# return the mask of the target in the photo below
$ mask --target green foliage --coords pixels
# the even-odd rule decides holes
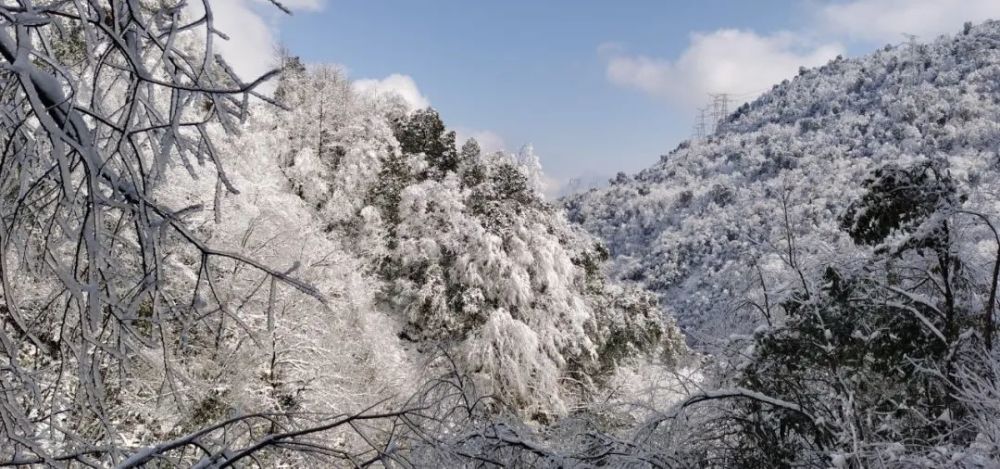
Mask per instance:
[[[958,203],[955,184],[941,161],[930,160],[910,167],[903,167],[890,163],[875,171],[874,175],[864,181],[865,195],[858,201],[850,205],[841,220],[842,229],[848,233],[857,244],[878,245],[897,230],[911,231],[939,209]]]
[[[541,198],[530,168],[511,155],[499,153],[484,156],[476,140],[467,141],[456,152],[453,132],[449,132],[437,113],[429,109],[395,119],[394,132],[401,150],[384,155],[376,181],[369,187],[365,203],[378,209],[386,229],[383,260],[377,270],[385,285],[380,298],[397,307],[406,320],[399,337],[423,347],[428,343],[475,344],[466,354],[476,363],[469,365],[502,385],[496,390],[528,416],[540,421],[564,410],[558,388],[574,386],[574,395],[586,395],[605,383],[619,366],[631,363],[638,357],[661,353],[668,363],[685,351],[684,340],[673,324],[665,324],[655,296],[608,282],[603,267],[608,260],[608,251],[562,221],[556,209]]]
[[[151,301],[142,302],[137,309],[135,323],[136,330],[144,336],[151,336],[155,330],[154,326],[153,305]]]
[[[625,361],[654,350],[662,341],[673,347],[675,342],[663,340],[670,331],[662,325],[659,318],[660,314],[656,298],[649,293],[632,290],[619,295],[609,295],[613,302],[608,309],[614,311],[614,315],[602,316],[601,333],[600,338],[601,344],[598,353],[602,374],[607,375],[611,373]],[[668,351],[667,356],[673,356]]]
[[[366,204],[379,209],[383,220],[386,221],[391,231],[399,222],[399,211],[398,207],[401,200],[401,193],[415,178],[411,173],[410,166],[406,161],[406,156],[392,153],[384,160],[377,177],[378,183],[371,186],[365,199]]]
[[[958,302],[963,286],[961,262],[953,253],[947,216],[962,200],[941,162],[926,162],[905,168],[894,165],[885,166],[864,182],[866,192],[842,217],[842,226],[857,244],[880,245],[892,234],[903,237],[894,250],[881,249],[862,269],[846,273],[828,266],[814,291],[800,290],[781,305],[787,318],[783,325],[761,331],[754,336],[752,357],[739,374],[739,386],[800,405],[802,413],[773,409],[757,402],[738,406],[740,432],[737,454],[744,464],[772,467],[789,467],[803,455],[824,454],[834,448],[851,448],[857,438],[869,442],[927,442],[968,444],[972,436],[953,422],[968,412],[953,396],[952,369],[965,344],[958,331],[977,327],[975,310]]]
[[[460,153],[460,161],[459,172],[463,187],[474,187],[484,183],[486,176],[486,168],[482,160],[481,148],[476,140],[469,138],[463,146]]]
[[[905,302],[883,288],[877,280],[867,276],[844,278],[833,268],[826,270],[823,289],[810,296],[802,294],[784,305],[789,317],[783,326],[761,332],[755,336],[753,360],[740,374],[740,386],[796,403],[818,420],[806,420],[802,414],[783,410],[775,411],[759,405],[748,405],[742,409],[747,418],[741,432],[748,453],[769,467],[775,467],[774,454],[791,461],[796,453],[847,443],[836,439],[855,430],[871,441],[926,441],[947,432],[949,423],[926,417],[943,415],[947,409],[953,416],[962,411],[951,397],[948,382],[932,370],[946,368],[951,347],[920,318],[932,318],[934,330],[944,329],[944,318],[937,317],[933,306],[917,302]]]
[[[85,40],[82,27],[75,23],[65,26],[61,32],[59,40],[53,41],[53,56],[60,63],[75,66],[86,60],[87,53]]]
[[[474,171],[480,171],[478,178],[480,182],[470,187],[472,192],[469,202],[470,211],[478,217],[487,229],[495,233],[503,232],[512,225],[515,217],[519,217],[526,210],[530,208],[541,208],[541,202],[528,183],[526,176],[516,165],[508,161],[496,161],[488,165],[482,166]]]
[[[472,139],[464,145],[461,158],[455,147],[455,132],[447,130],[437,111],[429,108],[396,118],[394,122],[393,132],[400,145],[401,153],[392,152],[384,161],[377,178],[378,183],[371,186],[366,202],[380,210],[383,218],[392,230],[399,222],[398,207],[402,190],[410,184],[431,178],[440,180],[449,172],[457,171],[460,161],[464,162],[474,154],[478,158],[478,144]],[[413,174],[411,160],[416,156],[422,154],[430,167],[422,174]],[[476,170],[474,163],[468,163],[470,173]],[[476,178],[470,174],[470,178]]]
[[[453,172],[458,168],[459,156],[456,150],[455,135],[454,131],[448,131],[438,113],[433,109],[418,110],[411,115],[396,119],[394,131],[403,153],[412,155],[423,154],[429,165],[428,176],[440,180],[448,172]]]
[[[203,398],[196,402],[191,410],[190,418],[186,421],[183,427],[186,431],[193,431],[215,423],[227,417],[232,409],[231,401],[227,391],[210,390]]]
[[[274,94],[275,99],[279,102],[284,102],[288,93],[289,81],[289,77],[300,77],[306,73],[306,68],[300,57],[290,55],[286,53],[282,55],[282,77],[278,81]]]
[[[460,154],[461,161],[464,163],[472,162],[481,157],[481,148],[478,142],[474,139],[470,138],[462,146]]]
[[[715,184],[709,192],[709,196],[710,200],[720,207],[724,207],[735,201],[735,195],[732,189],[723,185]]]

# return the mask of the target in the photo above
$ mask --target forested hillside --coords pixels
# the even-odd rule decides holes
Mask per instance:
[[[1000,152],[1000,23],[985,23],[929,44],[911,43],[802,72],[727,118],[710,138],[685,143],[652,168],[559,203],[543,197],[541,163],[529,145],[517,153],[483,152],[475,140],[460,142],[436,110],[411,108],[401,96],[357,87],[341,69],[284,56],[278,69],[253,79],[241,78],[212,46],[223,39],[212,2],[115,1],[0,4],[0,467],[811,467],[997,467],[1000,463],[1000,361],[995,318],[1000,260]]]
[[[657,291],[687,331],[719,335],[719,319],[739,316],[738,324],[756,323],[765,320],[755,305],[764,303],[762,283],[773,299],[781,298],[822,272],[829,264],[856,265],[872,257],[873,250],[852,241],[842,229],[842,215],[866,190],[862,183],[888,164],[907,170],[930,164],[947,173],[964,199],[960,209],[997,215],[998,121],[1000,114],[1000,25],[990,22],[928,44],[915,43],[889,47],[859,59],[837,59],[817,69],[802,69],[797,77],[780,84],[726,118],[713,136],[685,142],[655,165],[632,176],[620,176],[609,186],[566,200],[570,217],[607,242],[619,276]],[[965,265],[978,271],[976,278],[986,282],[993,258],[992,233],[977,217],[959,215],[950,220],[972,257]]]
[[[316,345],[341,342],[339,335],[378,349],[356,354],[330,353],[329,357],[361,356],[362,370],[343,374],[347,381],[358,375],[390,380],[401,370],[414,370],[439,353],[450,354],[464,372],[472,373],[484,394],[501,396],[525,417],[538,418],[564,414],[610,377],[618,366],[637,357],[677,358],[684,348],[678,331],[661,317],[650,294],[608,282],[603,271],[607,255],[601,245],[565,220],[540,194],[537,158],[527,149],[520,154],[482,154],[474,139],[459,146],[434,109],[411,110],[395,97],[374,97],[356,93],[342,73],[328,66],[307,70],[292,59],[278,86],[277,100],[291,111],[278,113],[268,102],[253,107],[239,136],[226,139],[227,157],[252,190],[252,207],[240,211],[246,195],[224,198],[217,210],[223,223],[215,224],[215,210],[204,213],[200,222],[216,241],[243,251],[259,239],[261,262],[297,260],[307,272],[318,267],[313,284],[330,283],[323,296],[351,302],[336,320],[357,316],[342,330],[323,319],[304,319],[306,324],[322,324],[328,337]],[[297,314],[322,314],[324,305],[302,298],[295,300]],[[339,280],[324,269],[345,270],[354,280]],[[188,192],[188,198],[210,193],[205,187]],[[411,384],[434,370],[411,376]],[[302,207],[294,216],[288,207]],[[270,205],[276,213],[261,212]]]
[[[742,388],[734,406],[736,435],[721,453],[734,458],[721,465],[837,467],[994,467],[997,448],[996,309],[1000,254],[998,181],[1000,130],[1000,23],[989,22],[928,44],[908,43],[856,59],[838,59],[780,84],[720,122],[718,131],[705,139],[685,142],[654,166],[631,177],[622,174],[608,186],[566,200],[570,217],[607,241],[618,277],[658,292],[667,312],[674,314],[696,348],[714,354],[718,386]],[[714,438],[727,440],[721,427]]]
[[[67,5],[60,18],[17,17],[36,25],[15,42],[0,34],[9,66],[0,76],[4,102],[2,182],[4,323],[0,329],[4,401],[0,407],[0,463],[144,465],[157,458],[179,466],[254,457],[260,463],[311,466],[313,453],[349,460],[377,454],[396,437],[427,444],[449,435],[431,427],[458,429],[475,419],[504,418],[549,423],[609,395],[620,370],[656,363],[672,369],[687,349],[675,325],[661,315],[654,296],[606,279],[607,250],[541,197],[539,161],[528,147],[519,154],[483,154],[474,140],[458,143],[434,109],[410,109],[399,97],[358,92],[338,69],[287,58],[282,69],[249,84],[238,79],[222,58],[205,53],[216,32],[182,25],[212,22],[168,2],[121,3],[121,30],[89,29],[86,16],[104,14],[95,6]],[[344,415],[377,422],[361,429],[336,420]],[[450,421],[457,413],[458,397],[465,396],[464,420]],[[273,94],[255,91],[262,79],[272,79]],[[436,405],[442,414],[420,413]]]

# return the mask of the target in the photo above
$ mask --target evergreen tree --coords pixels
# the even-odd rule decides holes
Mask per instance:
[[[967,445],[974,436],[959,423],[967,413],[967,407],[955,398],[955,360],[975,360],[967,353],[976,343],[968,333],[978,332],[977,306],[969,303],[973,281],[967,278],[951,233],[951,220],[965,198],[958,191],[944,161],[926,160],[904,167],[892,164],[879,169],[863,183],[864,195],[851,204],[841,220],[845,231],[859,244],[874,246],[876,255],[861,269],[828,266],[817,291],[800,290],[782,306],[787,319],[784,325],[763,329],[755,335],[752,358],[740,374],[739,385],[766,395],[798,403],[801,413],[754,403],[739,406],[742,446],[735,452],[744,464],[789,467],[812,459],[819,464],[832,452],[849,452],[860,438],[868,445],[901,441]],[[856,453],[848,459],[861,466],[867,465],[865,455]]]
[[[448,131],[438,113],[433,109],[430,108],[416,111],[410,115],[401,117],[395,122],[395,134],[403,154],[415,155],[422,154],[429,165],[427,176],[438,180],[442,179],[447,172],[453,172],[458,168],[459,157],[456,147],[454,131]]]

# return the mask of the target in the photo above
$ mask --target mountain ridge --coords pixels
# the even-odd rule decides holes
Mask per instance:
[[[606,242],[614,260],[616,275],[658,292],[666,310],[672,310],[687,333],[715,335],[736,323],[756,323],[761,319],[746,304],[761,294],[750,291],[764,283],[780,290],[800,282],[801,272],[819,268],[835,258],[842,262],[867,257],[864,249],[853,245],[839,229],[838,219],[850,201],[860,196],[860,181],[880,165],[932,158],[946,158],[960,185],[973,194],[991,189],[986,182],[996,173],[1000,110],[1000,23],[992,21],[976,26],[968,24],[960,34],[940,37],[932,43],[888,46],[862,58],[838,58],[781,83],[751,103],[744,104],[720,123],[718,131],[703,140],[685,141],[656,164],[629,177],[615,179],[610,186],[563,199],[570,218]],[[972,201],[987,213],[997,213],[993,203]]]

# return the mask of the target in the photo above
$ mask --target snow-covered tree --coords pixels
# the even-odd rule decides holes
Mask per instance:
[[[320,120],[316,109],[296,107],[275,134],[329,134],[342,155],[335,165],[328,156],[317,158],[309,143],[294,140],[286,146],[292,166],[285,169],[295,187],[304,187],[299,181],[314,181],[300,196],[317,207],[334,237],[349,240],[371,271],[383,281],[377,289],[380,304],[397,316],[399,340],[427,354],[443,347],[476,379],[481,390],[498,395],[524,415],[542,418],[566,413],[621,365],[643,355],[662,353],[668,359],[676,359],[683,347],[673,326],[662,322],[653,299],[643,293],[607,283],[601,266],[606,258],[602,248],[582,232],[568,225],[560,213],[540,196],[538,159],[504,154],[483,155],[474,139],[465,143],[461,150],[436,111],[429,109],[398,113],[397,108],[364,101],[340,86],[341,115]],[[328,69],[319,68],[286,78],[281,85],[288,97],[303,89],[324,89]]]
[[[608,242],[618,276],[659,292],[663,306],[673,309],[697,349],[713,353],[704,370],[718,390],[710,392],[712,407],[690,431],[702,434],[688,456],[701,465],[791,467],[979,467],[996,463],[988,445],[993,431],[982,423],[992,411],[989,382],[995,369],[995,318],[1000,249],[995,223],[999,218],[995,134],[998,22],[989,22],[930,44],[889,47],[861,59],[837,59],[782,83],[728,117],[719,132],[701,140],[686,142],[651,169],[566,201],[571,217]],[[980,405],[968,396],[987,399]]]

